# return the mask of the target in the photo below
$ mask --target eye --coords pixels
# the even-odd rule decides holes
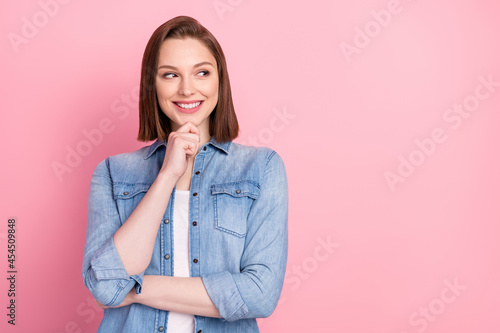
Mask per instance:
[[[208,76],[210,72],[206,70],[204,70],[199,72],[198,71],[198,75],[203,76]],[[200,75],[201,74],[203,75]]]
[[[161,76],[164,78],[171,78],[175,76],[177,75],[173,73],[165,73]]]

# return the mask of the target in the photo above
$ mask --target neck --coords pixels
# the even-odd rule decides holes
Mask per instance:
[[[209,142],[211,138],[210,134],[208,129],[205,130],[199,127],[198,128],[200,131],[200,147]]]

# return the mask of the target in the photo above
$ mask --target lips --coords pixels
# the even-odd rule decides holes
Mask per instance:
[[[189,100],[187,101],[173,101],[173,103],[180,112],[185,113],[193,113],[199,110],[204,101],[200,100]]]

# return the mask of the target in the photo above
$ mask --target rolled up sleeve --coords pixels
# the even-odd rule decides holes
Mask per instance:
[[[260,318],[270,316],[277,306],[283,285],[286,268],[288,245],[288,189],[286,172],[284,164],[280,156],[272,150],[267,159],[267,163],[260,184],[260,194],[251,207],[248,217],[245,247],[241,260],[241,269],[240,273],[223,272],[202,276],[203,283],[212,301],[217,308],[223,320],[230,321],[251,318]]]
[[[116,204],[113,196],[112,183],[107,158],[97,166],[92,176],[89,194],[88,207],[87,229],[86,236],[82,269],[83,282],[96,300],[105,305],[111,307],[121,304],[130,290],[135,287],[136,293],[141,293],[143,273],[136,275],[128,275],[124,267],[113,240],[114,233],[121,227],[121,223]]]

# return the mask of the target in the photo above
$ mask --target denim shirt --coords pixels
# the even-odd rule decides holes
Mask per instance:
[[[288,188],[285,166],[280,156],[270,148],[248,146],[232,142],[217,142],[213,136],[208,143],[202,146],[194,161],[190,190],[189,209],[189,253],[191,277],[201,277],[208,294],[222,318],[195,316],[195,332],[209,333],[228,332],[234,333],[259,332],[255,318],[268,317],[275,310],[283,285],[287,259],[288,237]],[[132,152],[109,157],[98,164],[92,176],[89,195],[87,229],[82,270],[84,283],[96,300],[109,307],[117,306],[123,301],[128,292],[134,288],[136,293],[141,293],[144,274],[172,276],[175,257],[173,250],[173,211],[175,196],[175,187],[170,196],[166,210],[159,226],[151,261],[145,272],[131,276],[127,274],[113,241],[113,235],[129,217],[154,181],[160,170],[164,159],[166,142],[158,140],[153,144]],[[106,309],[98,331],[107,333],[122,332],[166,332],[169,312],[135,303],[128,306]]]

